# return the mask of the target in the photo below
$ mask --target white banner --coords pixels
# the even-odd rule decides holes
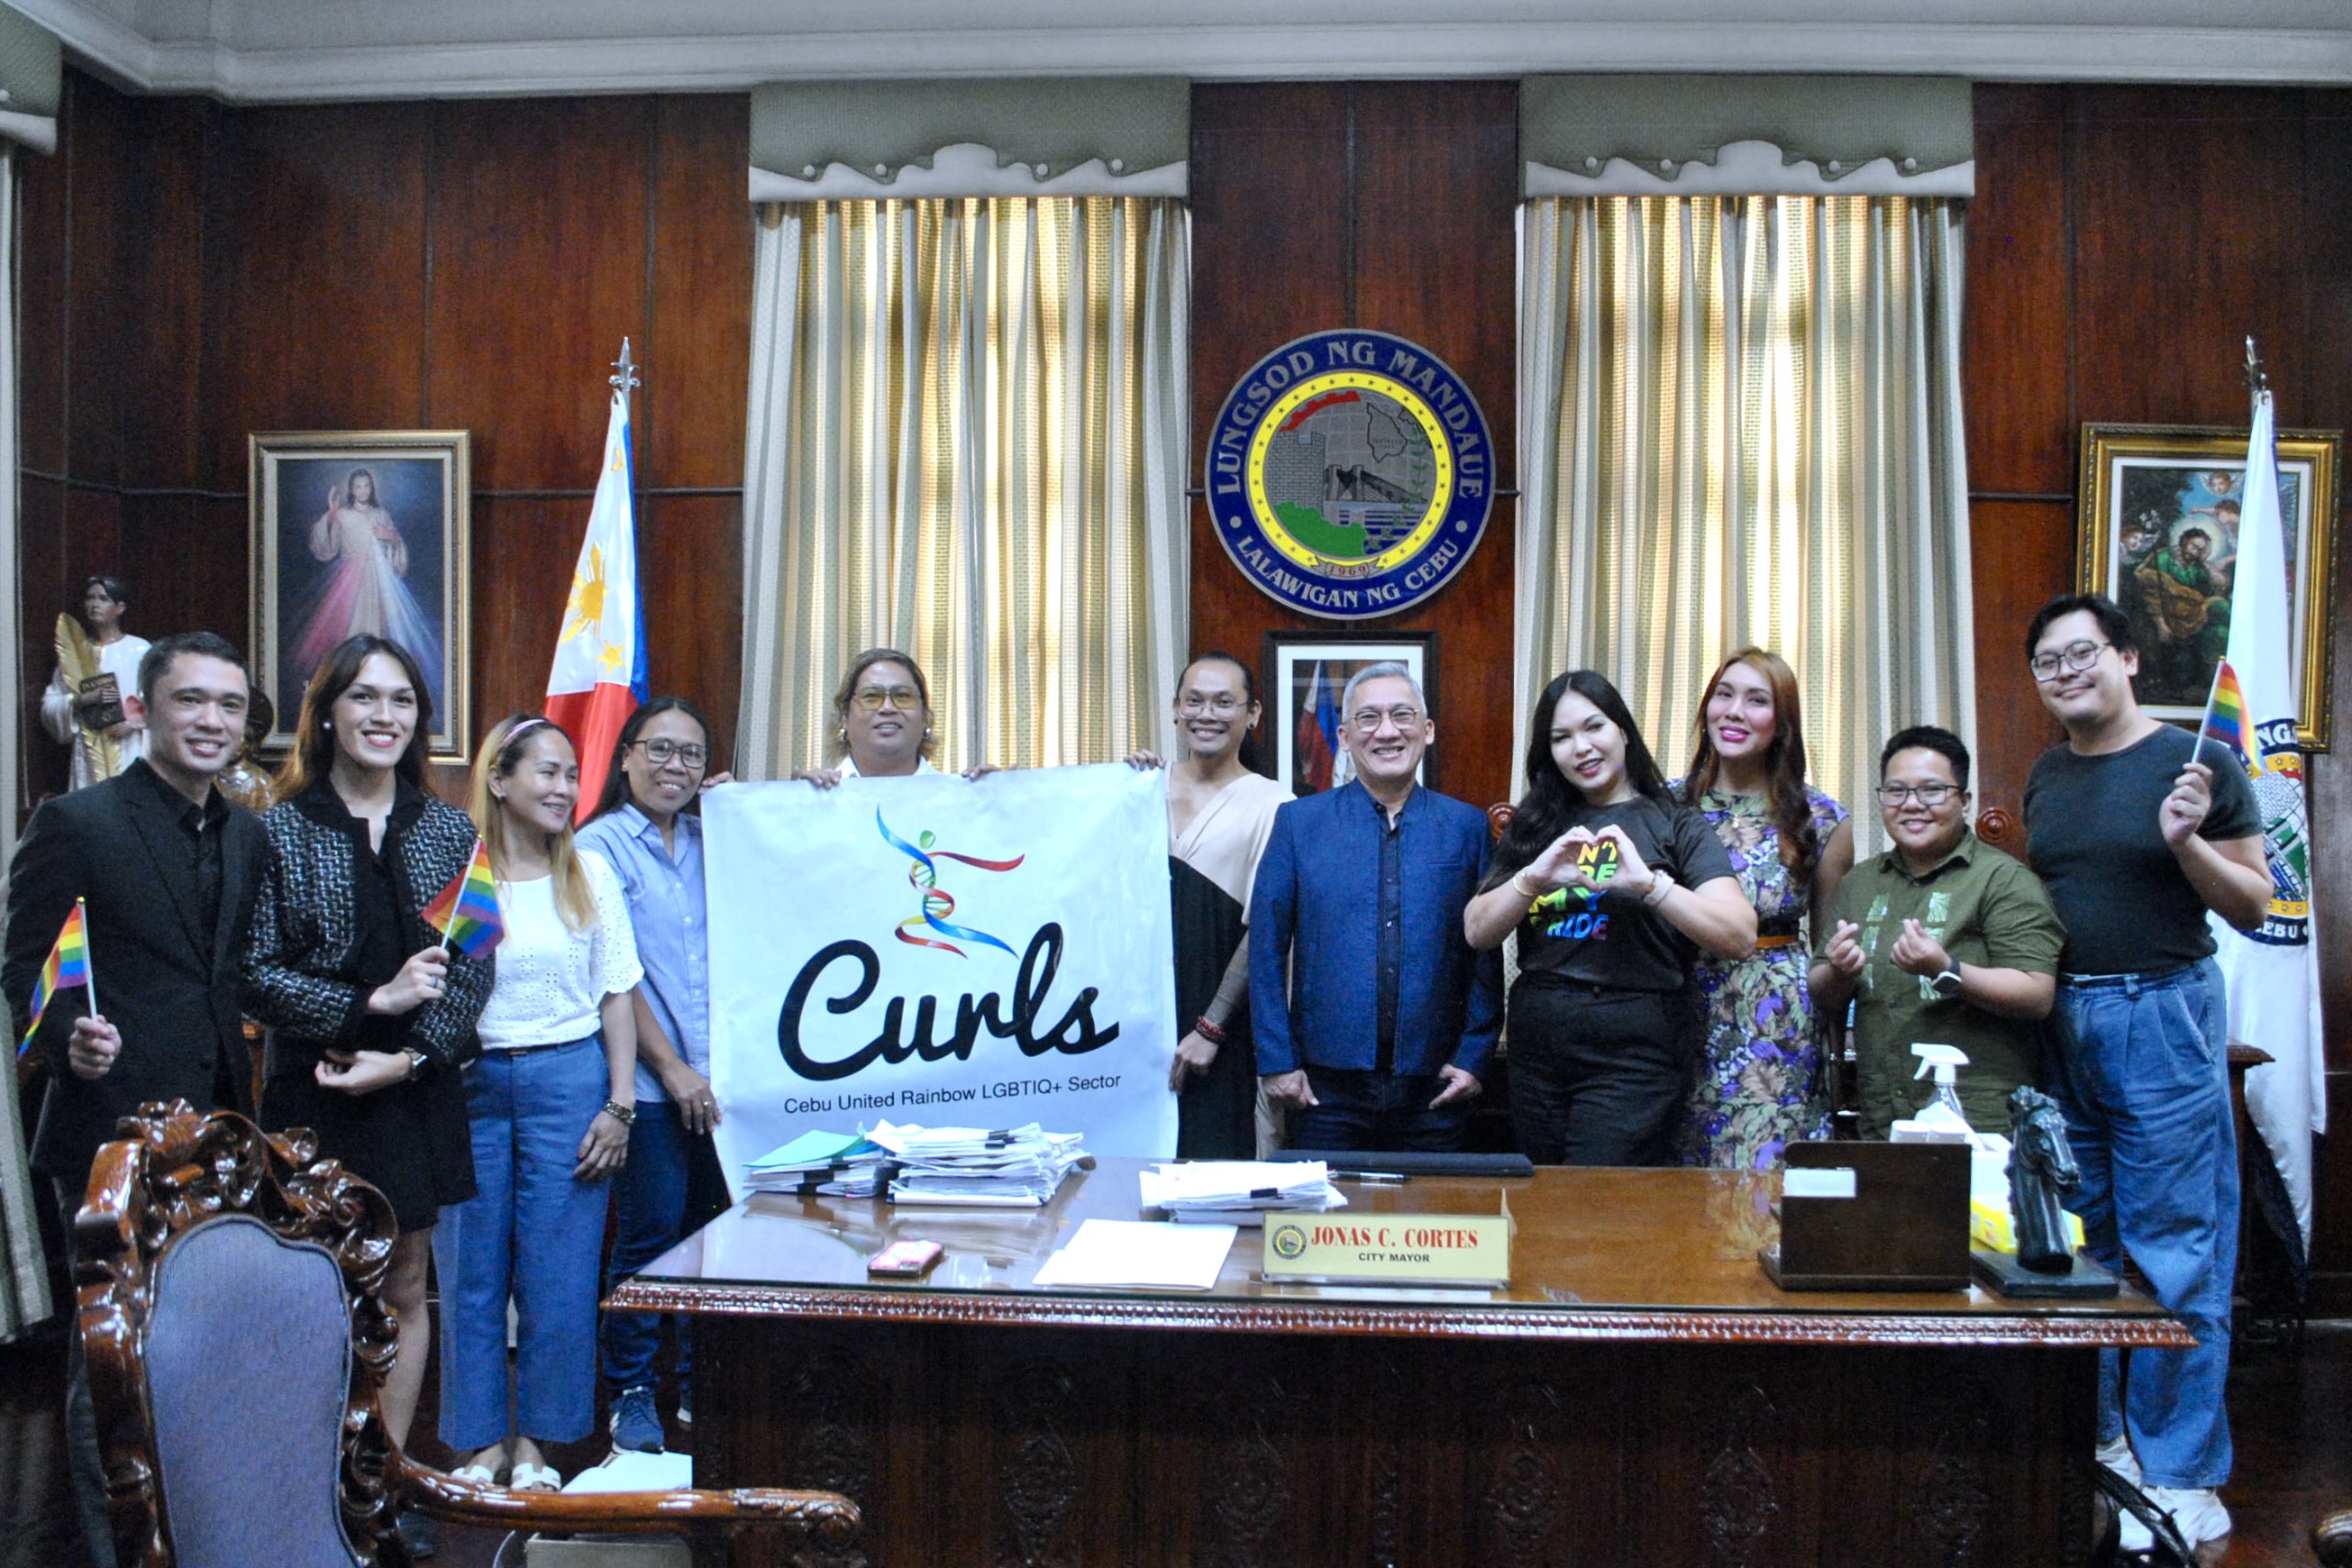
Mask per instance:
[[[1166,1081],[1177,1040],[1164,790],[1161,775],[1110,764],[1000,773],[974,782],[948,774],[846,780],[831,792],[795,783],[737,784],[705,798],[713,1087],[723,1112],[716,1144],[733,1187],[743,1165],[811,1129],[847,1131],[877,1121],[1002,1128],[1035,1121],[1049,1131],[1083,1132],[1091,1152],[1166,1158],[1174,1152],[1178,1104]]]

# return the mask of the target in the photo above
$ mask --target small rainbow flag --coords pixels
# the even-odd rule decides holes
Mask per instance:
[[[2242,689],[2232,666],[2225,658],[2219,665],[2211,695],[2200,727],[2200,740],[2210,740],[2228,749],[2248,770],[2258,772],[2260,766]]]
[[[467,867],[451,879],[422,913],[425,922],[443,932],[446,943],[478,961],[488,955],[503,938],[503,925],[486,845],[479,838]]]
[[[91,1011],[95,1013],[94,989],[86,931],[84,900],[78,899],[68,915],[37,980],[31,997],[30,1022],[19,1047],[20,1056],[29,1045],[49,1003],[62,990],[79,986],[91,990]]]

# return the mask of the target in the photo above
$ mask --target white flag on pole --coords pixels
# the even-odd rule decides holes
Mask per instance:
[[[2307,1250],[2312,1231],[2312,1136],[2326,1131],[2323,1037],[2311,889],[2307,803],[2296,725],[2283,526],[2273,443],[2274,415],[2268,390],[2257,391],[2242,503],[2227,651],[2220,685],[2236,684],[2242,710],[2231,720],[2218,696],[2205,733],[2234,751],[2245,767],[2263,818],[2273,896],[2263,925],[2243,933],[2211,917],[2227,991],[2231,1038],[2260,1047],[2275,1059],[2249,1072],[2244,1086],[2249,1113],[2286,1188]]]

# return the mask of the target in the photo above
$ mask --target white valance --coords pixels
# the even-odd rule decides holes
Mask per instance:
[[[750,196],[754,202],[798,200],[1108,195],[1183,197],[1187,193],[1190,83],[1176,78],[808,82],[769,85],[752,94]]]
[[[1918,169],[1915,158],[1906,158],[1902,166],[1884,155],[1855,167],[1832,158],[1826,164],[1792,157],[1767,140],[1742,140],[1723,144],[1712,162],[1662,157],[1655,164],[1641,164],[1625,158],[1588,155],[1582,171],[1564,170],[1529,162],[1523,173],[1523,193],[1527,197],[1631,195],[1892,195],[1969,198],[1974,195],[1974,161],[1931,170]]]
[[[1520,107],[1523,194],[1528,197],[1620,195],[1894,195],[1965,199],[1974,195],[1972,99],[1969,83],[1954,78],[1625,75],[1534,77],[1522,80]]]

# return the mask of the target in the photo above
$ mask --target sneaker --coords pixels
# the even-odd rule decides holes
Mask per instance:
[[[2145,1488],[2148,1499],[2169,1517],[2192,1552],[2204,1543],[2230,1534],[2233,1521],[2213,1489]],[[2120,1549],[2126,1552],[2147,1552],[2155,1544],[2150,1531],[2127,1511],[2121,1520]]]
[[[676,1423],[683,1429],[690,1429],[693,1425],[690,1405],[690,1391],[681,1387],[675,1415]]]
[[[2099,1443],[2095,1452],[2097,1461],[2117,1474],[2136,1487],[2140,1484],[2142,1473],[2136,1455],[2130,1447],[2127,1435],[2119,1433],[2115,1438]]]
[[[655,1391],[649,1384],[624,1390],[613,1406],[609,1426],[615,1448],[644,1452],[659,1452],[665,1448],[665,1436],[655,1405]]]
[[[437,1530],[434,1520],[414,1510],[403,1510],[397,1517],[396,1531],[413,1561],[423,1562],[437,1555]]]

